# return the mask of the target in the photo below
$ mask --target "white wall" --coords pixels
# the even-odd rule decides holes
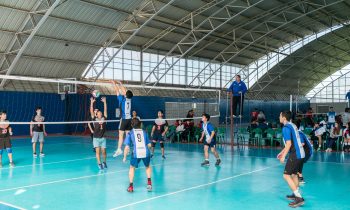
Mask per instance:
[[[330,106],[334,107],[335,112],[338,113],[344,112],[345,108],[347,107],[347,103],[310,103],[310,105],[315,113],[316,111],[317,113],[317,106],[327,106],[332,107]]]

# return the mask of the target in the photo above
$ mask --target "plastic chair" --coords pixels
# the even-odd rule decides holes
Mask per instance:
[[[275,136],[273,140],[279,142],[282,147],[283,143],[283,139],[282,130],[283,129],[279,128],[275,130]]]
[[[226,129],[221,127],[220,126],[217,130],[217,136],[216,134],[218,142],[219,143],[220,143],[224,142],[226,133]]]
[[[273,145],[273,143],[275,132],[276,131],[271,128],[270,128],[266,130],[266,137],[262,139],[265,140],[269,140],[271,148]]]
[[[263,132],[262,129],[258,128],[255,129],[251,132],[253,132],[253,136],[252,141],[253,141],[253,145],[260,146],[261,144],[262,136]]]

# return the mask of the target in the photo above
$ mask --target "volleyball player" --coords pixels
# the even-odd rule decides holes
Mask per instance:
[[[289,155],[284,171],[284,175],[283,176],[293,193],[292,195],[287,195],[287,198],[293,200],[289,205],[291,207],[298,207],[304,204],[304,200],[299,190],[299,184],[298,175],[297,175],[301,168],[305,157],[305,152],[303,148],[298,130],[295,124],[290,122],[291,118],[291,111],[285,111],[280,113],[280,121],[284,126],[282,130],[283,138],[285,146],[283,150],[279,153],[277,157],[281,163],[284,163],[287,155]]]
[[[90,130],[91,131],[95,130],[94,129],[94,124],[92,123],[88,123],[88,126]],[[97,112],[99,111],[96,107],[94,110],[94,116],[96,117],[97,116]],[[93,141],[93,136],[94,136],[92,131],[90,135],[92,143]],[[93,146],[93,151],[95,154],[96,151],[94,147]],[[93,118],[89,119],[92,121],[93,121]]]
[[[2,168],[2,158],[3,150],[7,149],[6,150],[8,155],[9,163],[9,167],[12,168],[15,166],[13,162],[12,147],[10,137],[12,134],[12,128],[11,128],[7,119],[7,115],[6,111],[0,111],[0,122],[5,124],[0,124],[0,168]]]
[[[300,184],[304,184],[305,182],[302,172],[303,170],[304,162],[305,164],[312,155],[313,153],[313,147],[311,143],[307,137],[303,132],[299,130],[299,134],[300,136],[301,142],[303,146],[305,153],[305,157],[303,162],[298,173],[298,179]],[[299,129],[299,127],[297,128]]]
[[[216,162],[215,165],[218,166],[220,165],[221,161],[221,160],[218,153],[216,149],[216,136],[214,127],[210,121],[209,123],[210,117],[210,115],[205,113],[202,116],[202,122],[203,120],[202,128],[203,130],[202,135],[199,141],[202,142],[204,138],[204,154],[205,159],[203,163],[200,164],[203,166],[208,166],[210,165],[209,158],[209,148],[210,148],[212,153],[213,153],[216,158]]]
[[[124,133],[126,134],[132,129],[131,124],[131,118],[132,120],[131,111],[131,100],[133,96],[133,95],[132,91],[126,89],[120,81],[119,81],[117,85],[115,81],[111,81],[115,89],[117,96],[118,96],[119,106],[121,110],[121,117],[119,127],[119,138],[118,145],[117,149],[112,157],[116,157],[122,154],[123,154],[122,147],[124,137]]]
[[[158,118],[156,119],[152,128],[151,136],[152,140],[152,152],[151,157],[153,157],[154,153],[155,146],[158,141],[159,143],[161,148],[162,156],[163,159],[166,159],[165,154],[164,148],[165,134],[167,133],[168,129],[168,123],[167,121],[163,119],[164,113],[162,110],[159,110],[158,113]]]
[[[151,143],[147,135],[146,131],[141,129],[141,121],[135,117],[132,121],[132,125],[133,129],[126,135],[124,153],[123,162],[126,162],[126,157],[129,152],[131,146],[133,146],[133,151],[131,155],[129,174],[129,179],[130,183],[127,192],[133,192],[134,190],[133,182],[134,180],[135,168],[138,168],[138,164],[142,161],[146,168],[147,180],[147,190],[150,191],[152,190],[151,172],[150,161],[150,153]]]
[[[92,130],[93,129],[89,130],[93,133],[94,136],[93,141],[93,145],[96,151],[96,157],[99,169],[101,170],[105,168],[106,169],[107,169],[106,158],[107,157],[106,152],[106,140],[104,136],[105,134],[106,129],[107,111],[107,107],[106,98],[102,96],[101,101],[103,102],[104,106],[104,111],[103,115],[102,112],[98,111],[95,117],[94,108],[94,103],[96,100],[95,98],[91,98],[90,101],[90,110],[91,118],[93,119],[94,123],[94,129]],[[103,165],[101,162],[100,154],[102,151],[103,161]]]
[[[36,143],[39,142],[40,144],[40,157],[44,157],[45,155],[43,152],[44,140],[44,136],[48,136],[47,135],[45,128],[45,124],[30,124],[30,134],[32,138],[33,156],[33,157],[37,157],[36,148]],[[43,116],[42,115],[42,109],[41,107],[37,107],[35,110],[36,114],[32,119],[31,122],[43,122],[45,121],[45,117]]]

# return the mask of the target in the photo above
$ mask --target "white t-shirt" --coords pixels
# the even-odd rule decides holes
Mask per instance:
[[[346,126],[347,122],[348,123],[350,119],[350,113],[346,112],[342,113],[342,118],[343,126]]]

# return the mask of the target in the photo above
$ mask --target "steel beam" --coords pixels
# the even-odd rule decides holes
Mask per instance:
[[[6,75],[10,75],[13,70],[15,67],[18,61],[37,32],[40,28],[45,22],[52,12],[59,4],[61,0],[56,0],[53,4],[49,6],[50,7],[46,10],[45,14],[40,20],[37,25],[34,26],[30,34],[26,40],[23,44],[23,45],[19,42],[18,42],[21,46],[13,61],[11,63],[9,67],[6,72]],[[4,89],[3,88],[6,82],[6,79],[3,79],[0,84],[0,89]],[[31,19],[29,13],[27,20],[27,22]],[[40,3],[37,7],[38,9],[41,4],[41,1],[39,1]],[[23,30],[25,26],[24,24],[24,27],[21,29]],[[12,45],[11,49],[13,47]]]
[[[154,3],[154,0],[147,0],[133,15],[129,16],[121,26],[117,30],[106,42],[103,46],[101,51],[96,56],[87,69],[83,77],[83,78],[87,76],[91,69],[93,69],[98,72],[94,79],[96,80],[100,77],[107,67],[118,54],[138,33],[141,29],[145,26],[155,17],[161,12],[176,0],[170,0],[159,9],[157,9]],[[108,55],[108,48],[115,39],[118,39],[121,44],[120,46],[113,46],[118,48],[114,54],[107,57],[109,57],[107,61],[103,63],[103,67],[99,70],[95,65],[101,55],[106,54]],[[144,23],[140,25],[136,20],[138,17],[147,18],[147,19]],[[128,33],[132,32],[132,33],[125,41],[122,34]]]
[[[144,80],[144,84],[147,84],[148,79],[150,78],[152,74],[154,75],[157,70],[160,75],[154,83],[152,82],[150,83],[153,87],[157,85],[164,76],[172,69],[174,65],[197,45],[207,37],[231,20],[262,2],[263,1],[258,1],[252,4],[248,1],[243,5],[238,5],[236,1],[233,0],[224,6],[220,8],[209,17],[197,25],[192,24],[192,28],[190,32],[184,37],[166,54],[152,71],[148,75]],[[205,35],[200,37],[198,34],[204,31],[200,27],[205,24],[209,24],[211,27],[211,29],[207,31]],[[159,68],[161,64],[168,66],[164,69],[164,72],[159,72]],[[234,8],[239,9],[239,12],[233,12],[229,9]],[[177,50],[181,53],[179,55],[173,56],[175,50]],[[215,24],[214,21],[218,21],[216,20],[221,20],[220,24]],[[170,65],[168,59],[172,59],[173,57],[174,59]],[[151,88],[149,92],[152,90]]]
[[[294,7],[290,7],[285,10],[283,10],[267,20],[260,24],[267,26],[265,31],[256,31],[259,25],[255,27],[250,31],[242,36],[241,37],[247,36],[251,38],[251,42],[243,48],[236,51],[229,51],[233,47],[234,49],[239,40],[239,39],[227,46],[216,58],[216,59],[220,57],[224,59],[223,65],[225,64],[240,54],[254,43],[256,43],[278,29],[284,26],[309,14],[327,7],[338,3],[344,0],[340,0],[336,1],[328,2],[325,1],[320,4],[311,4],[315,6],[315,9],[310,9],[304,12],[298,12],[294,11]],[[284,18],[283,21],[279,22],[274,21],[274,25],[278,25],[270,29],[268,25],[276,16],[281,16]],[[200,89],[204,85],[206,81],[210,79],[218,70],[217,68],[199,87]],[[300,4],[304,4],[308,5],[310,2],[300,2]],[[207,69],[208,65],[201,71],[202,72]],[[256,38],[256,34],[259,34],[260,36]],[[292,15],[294,16],[292,18],[288,17]]]

